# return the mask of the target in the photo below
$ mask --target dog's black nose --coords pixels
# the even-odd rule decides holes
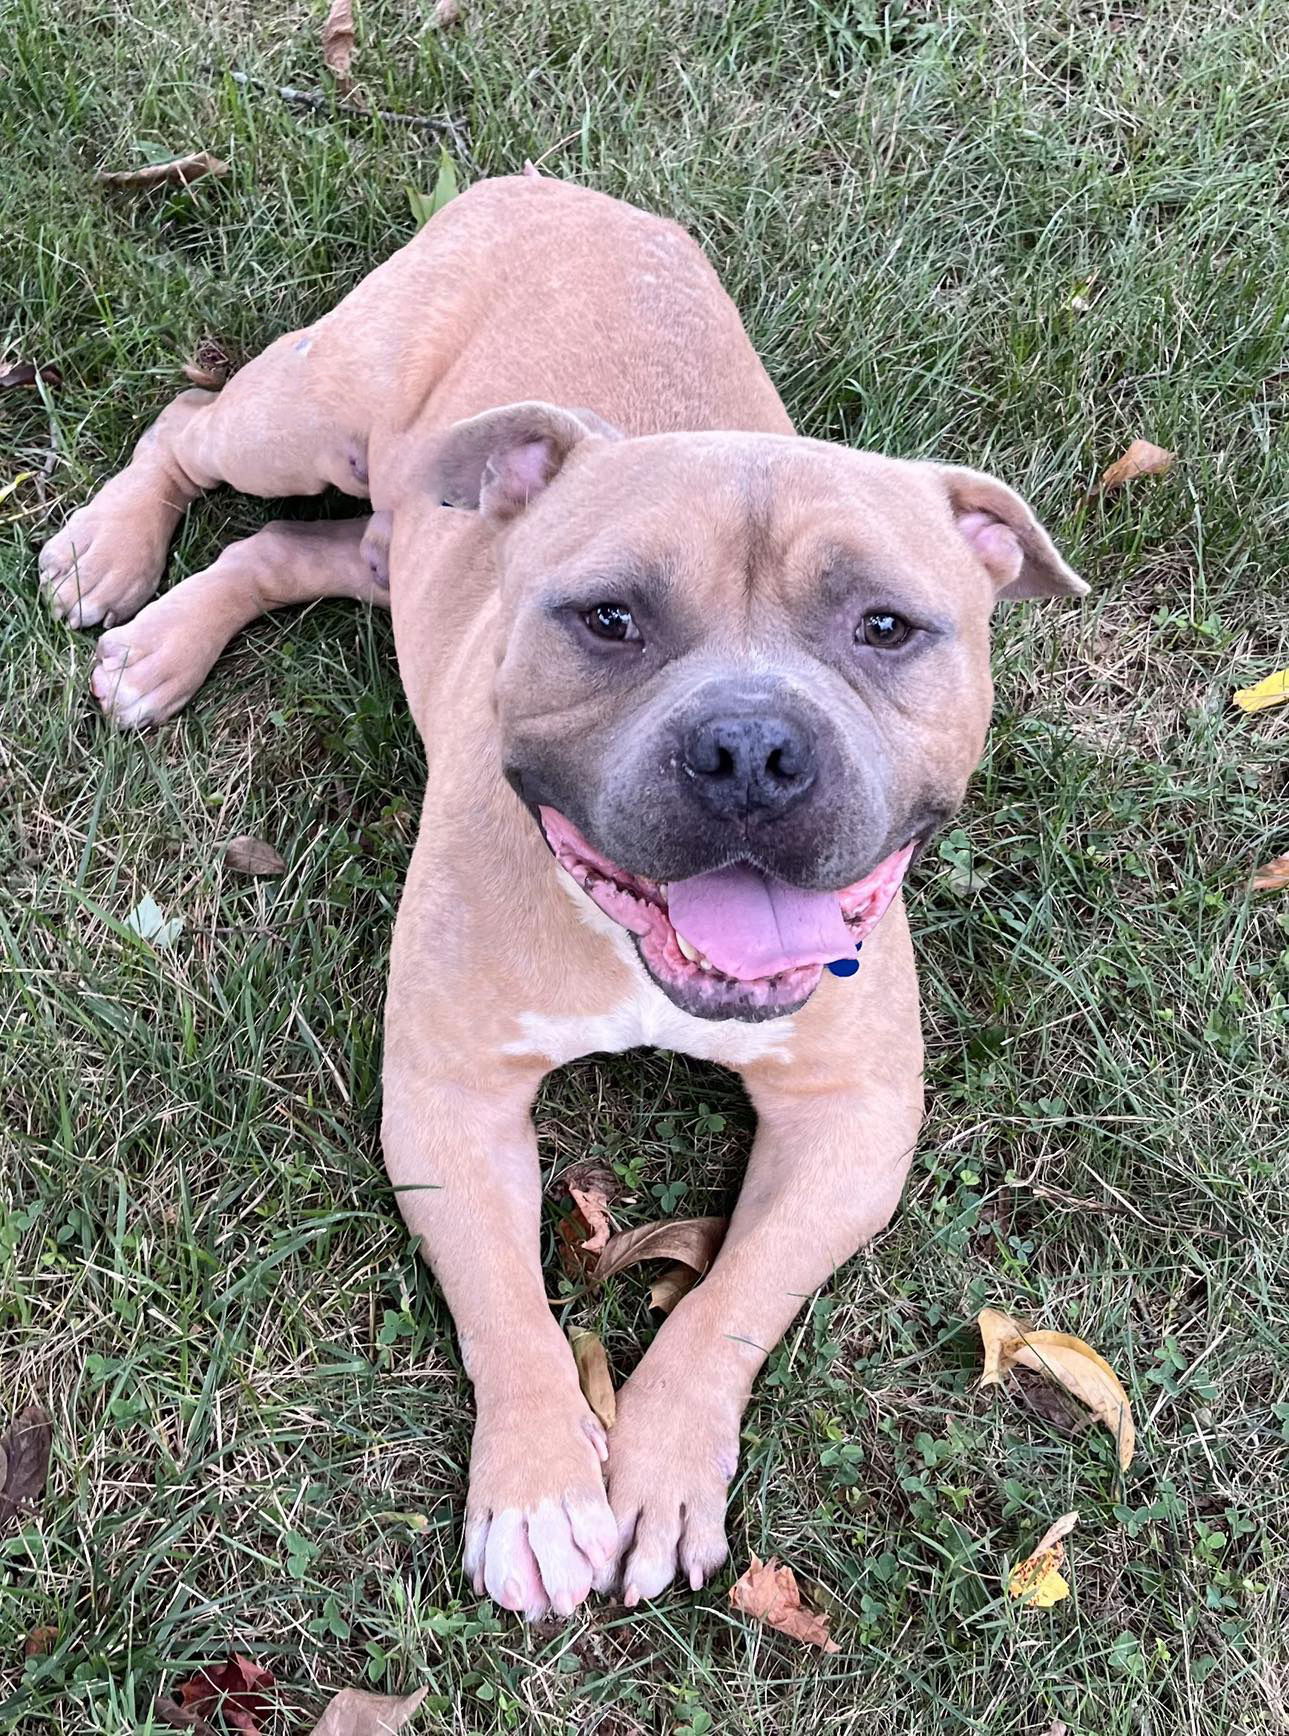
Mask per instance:
[[[778,817],[808,793],[816,777],[815,747],[810,732],[801,724],[773,714],[760,716],[729,715],[710,718],[690,729],[683,747],[684,768],[696,795],[711,813],[721,819]]]

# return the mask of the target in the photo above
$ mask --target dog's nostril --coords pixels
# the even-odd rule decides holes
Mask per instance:
[[[765,767],[772,777],[782,782],[790,782],[800,775],[798,757],[790,745],[773,749],[768,756]]]

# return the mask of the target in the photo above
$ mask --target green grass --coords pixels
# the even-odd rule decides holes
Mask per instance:
[[[470,1405],[446,1311],[410,1249],[381,1169],[377,1142],[382,972],[423,774],[383,621],[336,603],[255,627],[176,726],[144,740],[114,737],[86,699],[91,642],[53,623],[36,599],[34,544],[117,465],[207,334],[244,354],[319,314],[412,231],[407,189],[433,188],[441,149],[433,132],[292,109],[218,75],[314,86],[319,9],[5,0],[0,12],[0,353],[59,364],[63,387],[0,395],[0,485],[59,454],[43,492],[25,481],[0,504],[0,956],[0,1351],[3,1409],[40,1397],[56,1414],[56,1461],[44,1513],[0,1540],[0,1728],[25,1732],[148,1732],[152,1695],[234,1644],[271,1665],[283,1686],[276,1731],[304,1727],[336,1686],[431,1687],[427,1731],[1043,1733],[1058,1718],[1077,1736],[1282,1731],[1289,1698],[1285,1140],[1289,903],[1245,894],[1251,865],[1285,848],[1289,714],[1236,715],[1230,687],[1289,663],[1286,577],[1289,29],[1280,0],[943,0],[876,7],[839,0],[473,0],[465,26],[441,36],[393,0],[361,6],[358,74],[371,105],[453,120],[462,182],[525,160],[676,215],[710,248],[803,432],[991,466],[1031,495],[1096,591],[1086,606],[1018,608],[999,621],[997,727],[967,813],[913,893],[929,1041],[931,1116],[901,1216],[809,1309],[757,1388],[730,1515],[734,1563],[777,1550],[819,1591],[843,1650],[827,1660],[742,1624],[717,1586],[629,1613],[599,1604],[561,1628],[530,1632],[468,1595],[456,1569]],[[738,1180],[750,1118],[732,1079],[663,1054],[581,1062],[551,1080],[538,1115],[550,1170],[594,1153],[623,1166],[637,1197],[623,1221],[720,1207]],[[973,1313],[988,1301],[1091,1339],[1131,1387],[1142,1441],[1125,1478],[1100,1430],[1069,1438],[1018,1397],[977,1394]],[[1071,1598],[1046,1615],[1017,1611],[999,1578],[1053,1516],[1076,1505]],[[105,195],[90,173],[205,146],[233,170],[184,194]],[[652,1330],[638,1273],[565,1313],[602,1331],[621,1378]],[[190,572],[275,509],[216,495],[183,528],[171,571]],[[1137,434],[1181,454],[1171,476],[1088,506],[1087,484]],[[240,881],[221,866],[220,842],[247,830],[276,842],[292,865],[280,883]],[[145,891],[186,926],[159,956],[120,926]],[[51,1655],[22,1663],[22,1636],[58,1624]]]

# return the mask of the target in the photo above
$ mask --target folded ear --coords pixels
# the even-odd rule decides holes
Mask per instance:
[[[962,467],[940,465],[939,470],[946,487],[959,531],[995,581],[998,598],[1012,599],[1086,595],[1090,587],[1064,562],[1048,535],[1022,498],[994,477]]]
[[[586,439],[622,439],[621,433],[591,411],[562,409],[536,400],[497,408],[456,424],[446,431],[433,463],[432,486],[443,504],[479,510],[486,519],[499,524],[514,516],[555,479],[572,449]]]

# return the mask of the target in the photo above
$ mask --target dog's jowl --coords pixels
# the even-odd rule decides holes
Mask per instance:
[[[459,198],[313,328],[283,336],[217,394],[185,392],[142,439],[129,465],[47,545],[40,565],[51,605],[76,625],[104,625],[92,687],[105,711],[125,726],[162,722],[190,700],[231,635],[265,609],[337,594],[391,606],[401,674],[428,756],[424,815],[395,932],[387,1014],[383,1142],[401,1208],[451,1305],[478,1405],[465,1524],[465,1570],[477,1588],[526,1615],[569,1611],[595,1587],[650,1598],[678,1575],[696,1588],[725,1558],[724,1514],[743,1410],[760,1366],[808,1295],[891,1217],[920,1124],[922,1060],[915,973],[900,884],[933,830],[956,809],[981,750],[990,710],[989,616],[998,598],[1073,596],[1084,591],[1020,497],[974,470],[876,456],[798,437],[700,249],[673,225],[586,190],[531,176],[483,183]],[[657,1043],[738,1068],[759,1115],[747,1176],[722,1250],[707,1278],[675,1308],[623,1390],[609,1438],[586,1406],[538,1264],[539,1174],[530,1106],[544,1073],[576,1054]],[[187,503],[218,483],[267,497],[337,488],[371,502],[372,518],[270,525],[153,602],[172,530]]]

